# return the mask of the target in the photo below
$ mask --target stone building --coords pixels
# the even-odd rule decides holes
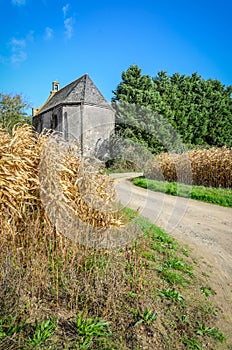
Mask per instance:
[[[32,113],[32,123],[38,133],[40,133],[45,129],[52,129],[62,133],[63,137],[67,140],[76,140],[80,143],[82,152],[89,154],[95,149],[96,145],[109,138],[110,134],[114,131],[115,113],[113,109],[87,74],[86,74],[59,90],[59,84],[56,80],[52,84],[52,90],[48,99],[40,108],[33,108]]]

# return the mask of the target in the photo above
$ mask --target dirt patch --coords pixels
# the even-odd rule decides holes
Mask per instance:
[[[193,255],[197,258],[198,262],[197,271],[204,276],[206,282],[216,293],[212,298],[220,311],[221,316],[218,320],[218,327],[227,335],[228,343],[232,343],[231,327],[232,323],[232,228],[232,209],[184,198],[170,196],[165,194],[142,189],[133,185],[129,179],[142,174],[113,174],[112,176],[116,179],[115,183],[118,197],[118,201],[122,204],[138,211],[142,215],[149,218],[152,222],[166,230],[171,235],[190,247]]]

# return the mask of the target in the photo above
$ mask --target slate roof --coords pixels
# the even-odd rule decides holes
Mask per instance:
[[[110,105],[87,74],[86,74],[81,77],[62,88],[48,98],[44,105],[40,108],[36,114],[38,115],[47,111],[61,104],[77,104],[82,103],[91,105],[95,105],[111,109]]]

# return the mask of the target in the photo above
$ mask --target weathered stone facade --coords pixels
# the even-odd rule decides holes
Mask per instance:
[[[113,109],[103,96],[87,74],[85,75],[59,90],[58,82],[53,82],[53,88],[49,98],[41,108],[37,109],[33,109],[33,124],[37,132],[41,133],[45,129],[51,129],[62,133],[64,138],[67,140],[77,140],[80,144],[83,153],[92,154],[97,144],[108,138],[114,130],[115,118],[115,113]]]

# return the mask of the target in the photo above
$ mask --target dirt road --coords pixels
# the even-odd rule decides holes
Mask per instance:
[[[129,173],[127,174],[115,174],[111,175],[115,178],[115,183],[118,199],[123,205],[139,211],[140,214],[150,219],[152,222],[166,230],[168,233],[189,246],[192,250],[193,255],[198,259],[201,272],[207,275],[207,282],[214,290],[216,294],[213,298],[222,312],[223,317],[220,321],[219,327],[224,330],[229,338],[232,331],[232,209],[184,198],[176,197],[139,188],[132,184],[131,179],[142,174]],[[228,339],[232,344],[232,337]]]

